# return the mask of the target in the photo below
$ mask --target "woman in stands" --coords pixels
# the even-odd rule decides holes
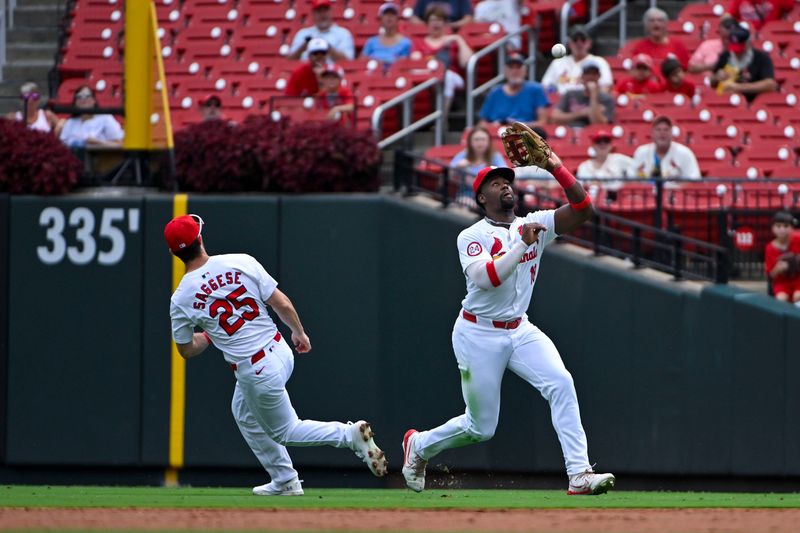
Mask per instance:
[[[62,123],[55,114],[48,110],[40,109],[42,94],[37,84],[33,82],[26,82],[20,88],[20,98],[22,102],[23,110],[10,113],[6,116],[9,120],[26,121],[28,129],[36,130],[47,133],[52,132],[57,135],[59,133]]]
[[[456,90],[464,87],[464,79],[459,72],[464,69],[473,52],[461,35],[444,32],[449,28],[447,22],[447,15],[440,4],[431,4],[425,12],[425,20],[428,30],[428,35],[413,42],[412,58],[418,55],[421,58],[428,58],[435,59],[444,65],[445,69],[444,88],[444,111],[445,117],[449,109]]]
[[[455,173],[460,180],[459,195],[460,199],[473,199],[474,195],[472,184],[474,178],[481,169],[487,166],[507,167],[507,165],[502,155],[495,151],[488,130],[480,126],[475,126],[469,133],[467,137],[466,148],[454,156],[450,164],[451,168],[463,171]]]
[[[73,106],[76,110],[72,117],[66,121],[60,135],[60,139],[68,146],[77,148],[88,147],[107,146],[112,147],[121,146],[124,133],[119,123],[109,114],[81,113],[80,110],[91,110],[98,107],[94,93],[89,86],[83,85],[75,91],[73,99]]]
[[[372,58],[381,62],[386,66],[393,64],[396,60],[410,56],[412,44],[410,39],[398,31],[399,13],[398,7],[394,3],[388,2],[381,5],[378,11],[378,16],[380,20],[381,32],[367,40],[362,52],[363,56]]]

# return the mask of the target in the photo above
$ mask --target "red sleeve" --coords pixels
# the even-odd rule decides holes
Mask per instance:
[[[792,234],[790,242],[790,245],[789,249],[794,253],[800,253],[800,230],[795,230]]]
[[[765,267],[765,272],[767,276],[776,265],[778,257],[781,253],[771,242],[766,245],[765,252],[765,257],[764,261]]]
[[[353,92],[347,87],[341,86],[338,93],[340,100],[341,104],[349,104],[354,102]]]
[[[690,56],[686,47],[682,40],[674,37],[669,37],[670,41],[672,53],[674,53],[676,57],[681,63],[683,69],[686,70],[687,69]]]
[[[618,94],[623,94],[628,92],[628,89],[630,78],[621,78],[615,86],[615,92]]]
[[[300,96],[300,83],[299,68],[298,70],[293,71],[287,83],[285,90],[285,96]]]
[[[646,81],[644,93],[653,94],[663,92],[662,88],[662,84],[658,81],[653,79],[650,79]]]
[[[726,11],[738,20],[741,18],[740,9],[741,0],[731,0]]]

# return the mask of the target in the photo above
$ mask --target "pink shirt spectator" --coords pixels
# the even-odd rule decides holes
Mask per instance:
[[[695,65],[700,66],[715,65],[718,60],[719,56],[724,50],[722,39],[716,38],[703,41],[692,55],[689,61],[690,66]]]

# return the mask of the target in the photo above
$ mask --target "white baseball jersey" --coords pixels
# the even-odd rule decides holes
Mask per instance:
[[[277,287],[277,281],[271,277],[256,259],[246,254],[214,255],[200,268],[184,275],[171,300],[170,312],[173,338],[177,344],[186,344],[192,341],[195,326],[199,326],[210,336],[214,345],[222,351],[227,362],[237,364],[246,360],[266,346],[276,334],[277,328],[267,311],[265,301],[269,299]]]
[[[554,210],[543,210],[528,214],[525,218],[516,217],[509,229],[491,224],[483,219],[464,230],[460,233],[457,242],[463,272],[474,262],[486,263],[506,253],[516,242],[521,241],[521,228],[523,224],[535,222],[543,225],[548,229],[540,233],[538,241],[527,249],[513,274],[497,287],[486,290],[480,288],[467,276],[467,294],[462,303],[464,309],[476,315],[490,319],[506,321],[521,317],[525,314],[529,306],[543,250],[556,236],[554,217]]]

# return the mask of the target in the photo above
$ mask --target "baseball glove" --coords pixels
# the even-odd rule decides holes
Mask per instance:
[[[545,169],[552,150],[547,142],[528,126],[519,122],[514,122],[501,134],[501,138],[506,154],[515,167],[533,165]]]
[[[800,254],[790,253],[792,252],[788,252],[782,255],[777,259],[781,260],[786,261],[788,265],[788,270],[782,275],[792,277],[800,274]]]

